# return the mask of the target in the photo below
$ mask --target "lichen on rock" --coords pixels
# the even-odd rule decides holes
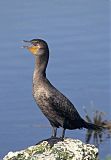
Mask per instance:
[[[98,160],[98,150],[94,145],[86,144],[79,140],[69,139],[71,138],[65,138],[64,141],[62,141],[58,138],[54,139],[50,139],[45,140],[34,146],[29,147],[26,149],[21,151],[15,152],[10,152],[2,159],[5,160]],[[50,142],[48,141],[50,140]]]

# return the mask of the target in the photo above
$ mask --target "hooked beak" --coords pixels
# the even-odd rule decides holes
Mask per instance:
[[[21,42],[24,42],[28,45],[24,45],[20,48],[27,48],[27,49],[32,46],[32,45],[31,41],[24,40]]]
[[[40,48],[39,45],[34,45],[32,42],[32,41],[23,40],[24,43],[25,41],[26,45],[25,45],[21,48],[25,48],[29,50],[33,55],[37,55],[39,48]]]

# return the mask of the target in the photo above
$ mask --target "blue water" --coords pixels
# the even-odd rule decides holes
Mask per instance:
[[[39,140],[44,139],[50,136],[50,130],[49,123],[36,106],[32,96],[32,77],[34,65],[34,57],[24,49],[21,49],[23,39],[29,40],[35,38],[42,38],[48,42],[50,50],[50,59],[47,71],[47,75],[50,81],[74,103],[83,118],[85,115],[83,109],[84,105],[90,114],[95,110],[102,111],[106,113],[105,119],[110,119],[111,115],[110,90],[110,80],[111,76],[110,71],[110,51],[109,47],[110,43],[109,30],[109,4],[108,0],[95,0],[91,1],[87,0],[69,0],[71,1],[63,0],[57,0],[53,1],[49,0],[45,1],[41,0],[25,1],[20,0],[16,1],[12,0],[8,1],[0,1],[0,158],[4,156],[7,152],[12,151],[20,150],[32,145],[36,144]],[[66,136],[77,138],[85,141],[85,130],[78,130],[74,131],[67,131]],[[108,154],[110,153],[110,141],[108,140],[101,144],[100,149],[100,157],[104,158]]]

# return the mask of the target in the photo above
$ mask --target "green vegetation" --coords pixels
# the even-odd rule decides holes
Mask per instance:
[[[105,160],[111,160],[111,156],[107,156]]]
[[[58,160],[72,160],[72,159],[74,155],[75,154],[70,153],[66,150],[65,152],[63,149],[63,151],[59,149],[55,148],[52,150],[52,154],[53,153],[58,156],[55,158]]]

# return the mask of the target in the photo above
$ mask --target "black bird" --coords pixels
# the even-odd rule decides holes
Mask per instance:
[[[100,128],[100,127],[94,124],[86,122],[84,119],[83,120],[74,106],[67,97],[66,97],[52,85],[49,81],[46,76],[46,70],[49,58],[49,49],[47,44],[44,40],[38,39],[33,39],[29,41],[25,41],[25,40],[23,41],[27,43],[30,44],[23,47],[26,48],[35,56],[35,67],[33,77],[33,95],[36,102],[39,107],[45,116],[46,116],[50,123],[52,127],[52,137],[56,137],[57,132],[57,128],[61,127],[63,128],[62,135],[62,140],[64,137],[66,128],[67,129],[71,129],[69,130],[84,128],[96,130]]]

